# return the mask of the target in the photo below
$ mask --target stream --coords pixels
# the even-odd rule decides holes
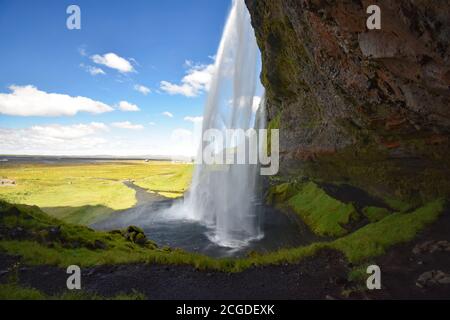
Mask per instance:
[[[173,248],[179,248],[191,252],[201,253],[213,257],[236,257],[245,256],[249,251],[266,252],[308,244],[318,240],[295,214],[287,214],[276,209],[262,204],[257,205],[258,214],[263,218],[262,224],[263,238],[253,241],[243,248],[232,248],[222,247],[210,241],[207,235],[210,231],[208,227],[196,221],[174,217],[168,213],[182,203],[184,199],[169,199],[140,187],[128,180],[123,184],[136,191],[137,204],[132,208],[116,212],[106,219],[91,226],[95,229],[107,231],[124,228],[131,225],[135,225],[142,228],[149,239],[153,240],[161,247],[167,246]]]

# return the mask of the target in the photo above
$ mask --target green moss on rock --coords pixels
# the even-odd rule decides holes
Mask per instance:
[[[390,214],[390,212],[389,210],[385,208],[373,207],[367,207],[363,209],[363,212],[364,216],[368,218],[370,222],[377,222],[381,220]]]
[[[309,182],[304,185],[296,195],[289,199],[288,204],[302,219],[310,228],[313,232],[321,236],[333,236],[331,237],[343,236],[349,232],[345,227],[351,222],[357,220],[359,216],[355,208],[352,204],[346,204],[333,198],[320,188],[314,182]]]
[[[445,204],[445,200],[435,200],[418,209],[411,213],[395,213],[388,216],[378,222],[369,224],[347,236],[336,240],[330,245],[334,248],[345,253],[350,262],[356,262],[363,261],[369,258],[384,254],[388,248],[396,244],[407,242],[413,239],[419,231],[436,220],[444,209]]]
[[[269,189],[268,194],[266,200],[269,205],[284,202],[288,200],[296,194],[297,194],[299,190],[293,183],[289,183],[287,182],[277,185],[273,186]]]

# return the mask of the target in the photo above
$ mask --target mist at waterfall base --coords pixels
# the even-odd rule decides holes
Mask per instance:
[[[102,224],[102,228],[122,227],[133,224],[142,227],[150,238],[160,244],[215,256],[235,255],[250,250],[266,251],[296,245],[302,242],[297,224],[284,215],[262,205],[261,196],[261,179],[258,165],[238,164],[222,166],[219,171],[215,165],[196,164],[190,189],[183,200],[174,203],[158,202],[131,209]],[[259,81],[260,67],[260,56],[249,13],[243,0],[234,0],[216,56],[215,68],[208,94],[203,117],[203,131],[214,129],[223,132],[224,136],[227,129],[263,129],[265,125],[265,107],[263,101],[259,106],[254,104],[255,96],[263,96],[263,88]],[[224,145],[212,145],[218,154],[234,148],[249,141],[227,140]],[[204,142],[201,142],[198,158],[203,157]]]
[[[214,129],[222,132],[222,136],[226,136],[225,129],[240,129],[247,130],[251,128],[262,129],[261,109],[263,103],[255,111],[254,102],[258,81],[258,50],[253,29],[250,22],[250,17],[243,0],[235,0],[228,19],[216,57],[215,71],[213,75],[204,112],[203,125],[203,131]],[[207,235],[210,241],[224,247],[237,248],[246,246],[250,241],[262,238],[263,234],[260,227],[260,216],[256,213],[258,166],[254,165],[238,164],[223,166],[218,171],[214,165],[198,164],[195,169],[190,191],[182,207],[178,208],[178,214],[183,215],[187,218],[199,221],[209,228]],[[229,141],[222,141],[222,145],[218,142],[209,142],[211,148],[221,155],[224,150],[231,150],[238,144],[246,141]],[[197,159],[202,159],[206,144],[202,143]]]

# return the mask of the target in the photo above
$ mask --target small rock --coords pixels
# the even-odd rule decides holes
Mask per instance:
[[[440,279],[438,281],[439,284],[445,284],[443,285],[450,284],[450,277],[448,274],[447,276]]]
[[[427,241],[421,244],[419,244],[414,247],[412,252],[416,255],[430,253],[446,251],[450,251],[450,242],[445,240],[441,240],[443,241]]]
[[[107,245],[103,242],[99,240],[95,240],[94,242],[94,246],[96,249],[105,250],[107,249]]]
[[[49,227],[47,230],[47,234],[48,240],[52,241],[59,240],[61,237],[61,227],[57,226],[59,227]]]
[[[421,288],[433,286],[440,284],[450,284],[450,274],[447,274],[440,270],[433,270],[431,271],[427,271],[420,275],[416,282],[416,286],[420,287]]]

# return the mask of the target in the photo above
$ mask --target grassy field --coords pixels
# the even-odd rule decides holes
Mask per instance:
[[[152,190],[166,197],[181,197],[188,187],[191,179],[193,166],[189,164],[176,164],[169,162],[158,161],[146,163],[142,161],[113,161],[109,162],[58,164],[37,164],[33,163],[19,164],[0,164],[0,178],[16,180],[16,186],[0,186],[0,198],[10,203],[37,205],[47,213],[66,222],[88,225],[105,217],[114,211],[130,208],[136,204],[135,191],[125,186],[122,181],[133,180],[135,184],[148,190]]]

